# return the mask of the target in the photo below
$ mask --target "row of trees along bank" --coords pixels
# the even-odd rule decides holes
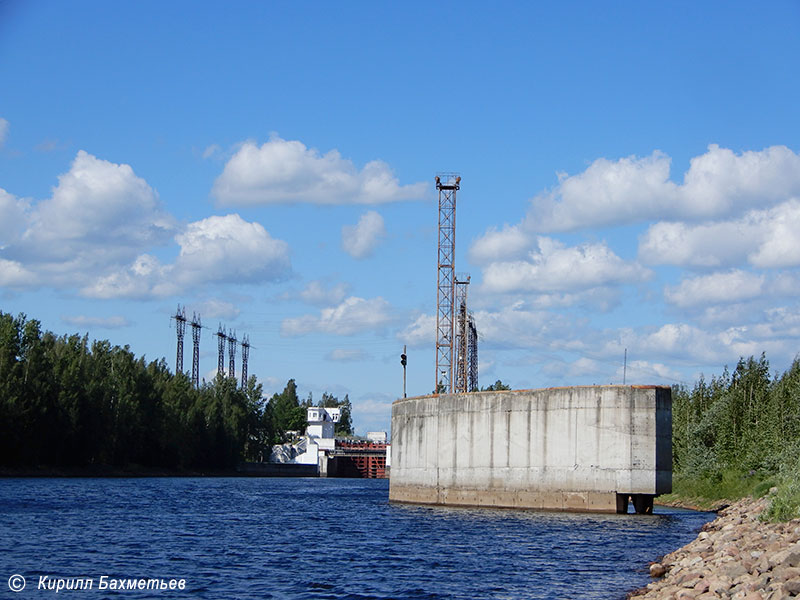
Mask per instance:
[[[303,431],[306,425],[306,408],[312,404],[311,394],[303,403],[298,400],[294,379],[267,402],[262,399],[262,386],[253,375],[242,390],[233,379],[219,376],[195,390],[186,374],[171,374],[164,359],[149,362],[135,357],[128,347],[113,346],[107,341],[89,341],[87,336],[60,336],[42,331],[39,321],[0,312],[0,467],[83,467],[91,465],[169,469],[231,469],[242,460],[267,460],[272,444],[285,441],[289,430]],[[341,407],[343,415],[336,432],[341,435],[352,434],[349,398],[342,401],[326,393],[318,405]]]
[[[774,486],[779,488],[770,510],[773,517],[792,518],[799,516],[800,490],[800,362],[796,359],[788,370],[780,375],[771,375],[767,358],[763,354],[758,358],[741,359],[732,372],[725,368],[721,375],[712,377],[709,382],[702,376],[691,390],[683,386],[673,387],[673,488],[678,496],[711,500],[724,499],[732,500],[749,495],[760,496]]]

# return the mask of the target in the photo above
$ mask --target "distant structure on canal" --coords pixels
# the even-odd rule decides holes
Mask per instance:
[[[282,475],[291,475],[293,470],[297,475],[328,477],[387,478],[390,464],[389,451],[386,432],[370,432],[367,436],[367,440],[353,440],[337,439],[334,434],[335,426],[341,416],[339,408],[309,407],[307,411],[308,425],[304,436],[296,443],[273,446],[270,463],[284,465]]]

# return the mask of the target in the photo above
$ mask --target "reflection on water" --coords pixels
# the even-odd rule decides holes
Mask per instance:
[[[647,562],[690,541],[712,514],[657,507],[654,516],[580,514],[532,511],[430,507],[389,504],[387,480],[202,478],[157,478],[149,479],[0,479],[0,586],[6,594],[5,580],[15,572],[27,577],[30,595],[45,594],[34,590],[39,574],[54,577],[139,577],[186,578],[187,588],[178,596],[210,598],[353,599],[494,598],[498,599],[623,598],[628,590],[648,583]],[[124,591],[124,598],[147,598],[146,592]],[[106,592],[83,592],[84,596],[101,598]]]

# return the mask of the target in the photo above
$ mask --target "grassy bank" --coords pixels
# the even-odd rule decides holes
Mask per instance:
[[[673,493],[660,496],[656,501],[661,504],[701,510],[717,510],[745,497],[757,498],[768,496],[771,503],[761,518],[768,521],[785,521],[800,517],[800,461],[775,473],[729,470],[694,477],[679,473],[673,475]]]
[[[766,494],[772,486],[778,485],[777,478],[755,473],[744,473],[728,470],[718,474],[694,477],[679,473],[673,475],[673,492],[658,497],[658,502],[666,505],[677,506],[702,510],[716,510],[741,498],[748,497],[760,497]]]

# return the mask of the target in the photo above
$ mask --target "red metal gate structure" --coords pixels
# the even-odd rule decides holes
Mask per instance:
[[[386,456],[388,444],[368,441],[337,440],[335,450],[330,454],[334,461],[334,467],[329,469],[329,476],[338,477],[371,478],[386,478]]]

